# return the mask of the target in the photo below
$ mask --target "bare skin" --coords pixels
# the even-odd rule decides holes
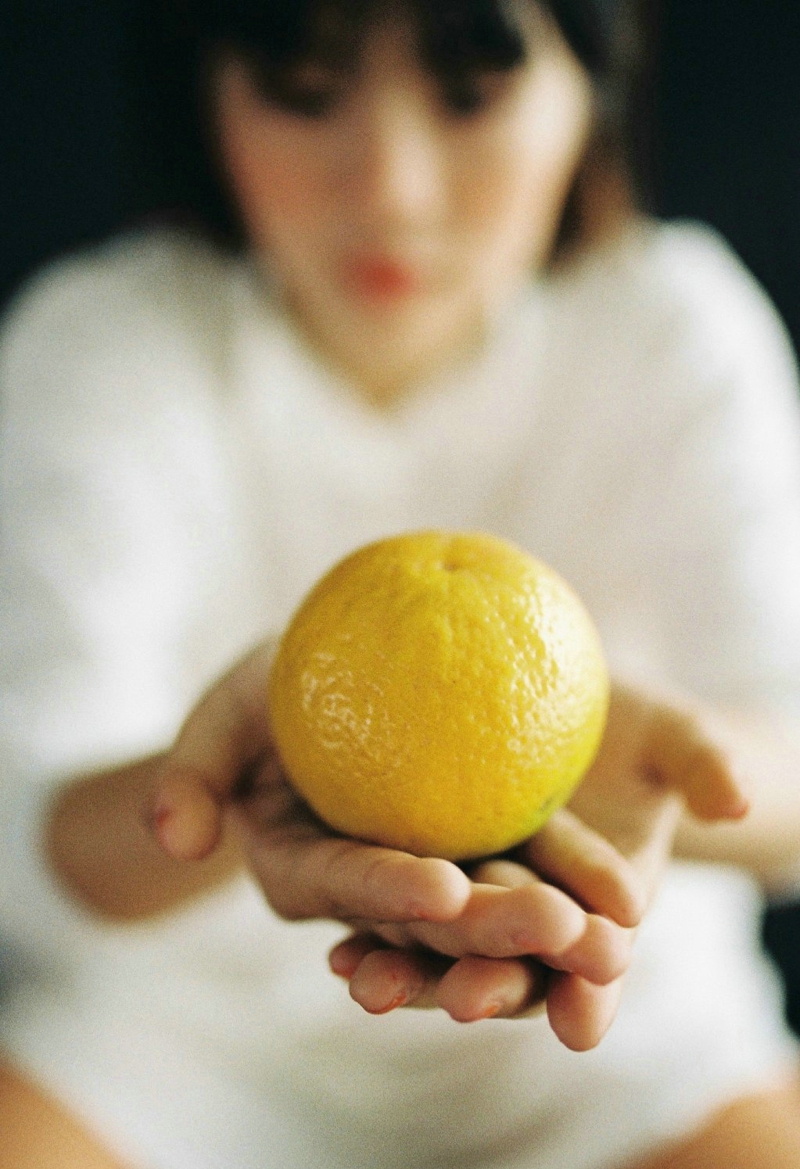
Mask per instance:
[[[61,788],[50,819],[47,847],[51,864],[69,890],[98,914],[121,922],[165,912],[226,880],[242,867],[243,861],[233,836],[228,832],[212,856],[192,867],[170,857],[156,844],[145,811],[153,805],[156,783],[166,756],[154,756],[112,771],[90,776]]]
[[[66,887],[98,913],[127,919],[165,910],[227,878],[245,862],[278,915],[291,920],[330,917],[351,925],[354,935],[330,955],[333,972],[348,980],[353,998],[371,1013],[432,1002],[463,1022],[498,1014],[507,1018],[545,1006],[554,1030],[569,1047],[584,1050],[595,1045],[612,1023],[629,959],[631,939],[672,849],[672,841],[685,806],[699,823],[732,818],[731,835],[737,832],[741,849],[767,839],[761,823],[769,810],[761,806],[735,828],[733,822],[746,808],[736,764],[719,723],[699,706],[614,687],[610,721],[596,764],[567,809],[512,858],[473,869],[469,877],[458,866],[347,840],[325,830],[294,795],[278,767],[262,712],[271,649],[266,644],[237,665],[201,700],[166,758],[68,788],[56,804],[50,832],[51,859]],[[242,801],[241,782],[246,773],[253,785]],[[144,826],[148,810],[160,848]],[[703,833],[695,830],[701,856]]]
[[[567,196],[594,123],[591,81],[551,21],[531,4],[523,16],[526,33],[537,48],[521,68],[481,78],[479,114],[459,119],[419,56],[415,26],[399,11],[377,21],[365,38],[356,68],[347,74],[313,62],[298,71],[297,85],[323,92],[330,100],[327,116],[312,119],[263,99],[245,63],[231,55],[219,62],[212,96],[220,158],[254,256],[281,271],[294,321],[319,355],[375,407],[387,406],[437,371],[470,354],[487,318],[502,308],[509,292],[533,268],[541,268],[551,253]],[[364,262],[392,262],[410,279],[408,295],[380,295],[352,274]]]
[[[789,1169],[800,1164],[800,1081],[793,1080],[770,1091],[737,1100],[718,1112],[711,1121],[688,1140],[669,1147],[650,1157],[624,1165],[619,1169]]]
[[[473,871],[470,880],[456,867],[342,840],[327,833],[296,800],[270,757],[261,706],[269,654],[266,648],[235,667],[196,707],[171,753],[65,787],[54,807],[48,842],[55,871],[72,894],[100,915],[123,921],[166,911],[228,879],[247,862],[277,912],[292,919],[332,915],[353,925],[355,935],[332,951],[331,965],[363,1008],[376,1014],[404,1005],[437,1006],[462,1022],[547,1010],[551,1025],[564,1043],[578,1050],[594,1047],[611,1024],[619,1001],[635,928],[665,862],[684,804],[708,820],[740,813],[744,800],[723,743],[711,735],[701,715],[616,688],[607,737],[593,773],[572,803],[511,860],[489,862]],[[624,1169],[767,1169],[795,1169],[800,1155],[800,1114],[792,1094],[783,1089],[734,1104],[665,1159],[634,1164]],[[66,1111],[14,1071],[0,1069],[0,1169],[135,1169],[124,1165]],[[753,831],[746,818],[726,830],[768,869],[768,855],[757,854],[769,809],[758,807]],[[259,762],[261,780],[243,815],[232,810],[242,775]],[[629,762],[643,755],[676,789],[661,788]],[[693,818],[695,842],[702,853],[703,833],[725,832]],[[520,947],[519,931],[535,931]]]
[[[33,1083],[7,1066],[0,1065],[0,1169],[126,1169],[125,1163],[119,1160],[88,1130],[76,1121],[66,1109],[39,1090]]]
[[[685,806],[701,821],[680,835],[690,855],[726,855],[745,854],[755,871],[770,873],[776,865],[768,800],[739,826],[744,803],[725,735],[711,729],[706,713],[619,690],[610,734],[596,768],[571,807],[513,859],[484,865],[467,876],[455,866],[360,845],[328,834],[295,799],[276,766],[263,726],[264,656],[254,655],[219,683],[195,710],[171,753],[66,786],[54,807],[47,846],[55,871],[73,895],[101,915],[124,921],[168,911],[248,867],[276,912],[291,920],[330,916],[352,925],[354,936],[333,951],[330,963],[365,1009],[377,1014],[401,1005],[437,1005],[462,1022],[545,1009],[560,1040],[578,1051],[594,1046],[613,1022],[633,934],[666,862]],[[517,274],[549,253],[563,201],[590,130],[589,81],[556,41],[537,67],[508,80],[486,118],[466,131],[453,123],[398,28],[382,26],[370,41],[356,87],[346,92],[332,121],[305,127],[299,153],[297,120],[255,101],[252,81],[233,60],[220,72],[217,96],[220,144],[228,176],[255,250],[276,261],[286,277],[297,322],[333,365],[349,374],[371,402],[386,402],[416,378],[459,356],[487,306],[493,309]],[[800,1160],[800,1125],[795,1092],[783,1088],[733,1104],[688,1141],[661,1156],[623,1169],[794,1169]],[[0,1169],[124,1169],[120,1162],[57,1104],[15,1073],[0,1069]],[[365,256],[408,268],[422,290],[412,299],[378,306],[340,276]],[[568,114],[557,151],[531,130],[549,124],[547,94]],[[753,791],[762,791],[760,771],[773,766],[754,751]],[[800,812],[784,800],[777,821],[799,825]],[[800,751],[786,746],[786,774],[796,772]],[[246,803],[238,797],[245,773],[257,782]],[[729,817],[732,826],[715,831],[707,823]],[[272,171],[283,144],[288,164]],[[342,251],[326,254],[329,240]]]

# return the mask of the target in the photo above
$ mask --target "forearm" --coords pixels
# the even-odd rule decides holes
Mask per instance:
[[[792,887],[800,888],[800,734],[797,727],[775,718],[759,718],[737,715],[726,720],[724,735],[733,765],[750,797],[751,811],[740,821],[705,824],[687,816],[682,822],[676,840],[676,854],[685,858],[738,865],[750,870],[768,893],[781,893]]]
[[[162,757],[154,757],[67,784],[56,794],[45,830],[45,851],[56,876],[70,895],[101,916],[122,920],[130,920],[164,912],[224,882],[242,866],[233,836],[229,832],[207,860],[188,863],[167,856],[156,842],[146,822],[147,811],[152,805],[152,796]]]

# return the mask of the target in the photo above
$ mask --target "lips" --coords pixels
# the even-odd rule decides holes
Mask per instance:
[[[381,301],[393,301],[412,296],[421,290],[422,284],[421,273],[409,264],[390,257],[376,255],[358,257],[345,265],[346,282],[359,295],[367,299]]]

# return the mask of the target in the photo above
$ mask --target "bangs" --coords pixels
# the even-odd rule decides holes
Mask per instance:
[[[557,30],[592,79],[598,115],[590,149],[616,166],[638,196],[649,179],[648,110],[638,98],[647,57],[643,47],[638,0],[161,0],[157,8],[163,15],[163,55],[156,66],[156,81],[161,85],[163,112],[154,129],[154,138],[174,130],[166,189],[176,190],[175,140],[187,158],[184,167],[176,167],[188,193],[170,194],[170,202],[179,208],[186,204],[219,240],[240,249],[245,243],[239,220],[220,179],[209,115],[211,82],[221,51],[229,50],[249,63],[253,78],[266,97],[297,101],[297,67],[322,65],[325,70],[352,72],[357,69],[364,40],[375,22],[392,15],[407,15],[415,29],[420,60],[451,92],[449,96],[468,98],[471,84],[485,71],[510,70],[537,55],[539,45]],[[575,187],[568,198],[557,248],[579,233]]]
[[[421,60],[437,75],[464,74],[485,69],[508,70],[524,61],[529,51],[518,14],[528,6],[528,0],[417,0],[291,0],[256,3],[245,0],[199,0],[193,7],[200,41],[211,47],[223,44],[257,59],[262,69],[281,71],[311,60],[338,67],[352,64],[371,25],[390,11],[407,12],[418,31]]]

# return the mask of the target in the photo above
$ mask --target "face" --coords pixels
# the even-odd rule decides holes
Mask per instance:
[[[244,63],[232,56],[219,63],[215,93],[220,155],[252,249],[278,274],[294,317],[321,354],[372,398],[387,399],[465,353],[530,272],[549,257],[566,197],[590,130],[592,102],[589,78],[556,31],[528,6],[534,48],[524,63],[508,71],[483,72],[464,90],[450,92],[420,61],[413,25],[399,16],[371,26],[352,71],[312,63],[297,68],[285,99],[264,98]]]

